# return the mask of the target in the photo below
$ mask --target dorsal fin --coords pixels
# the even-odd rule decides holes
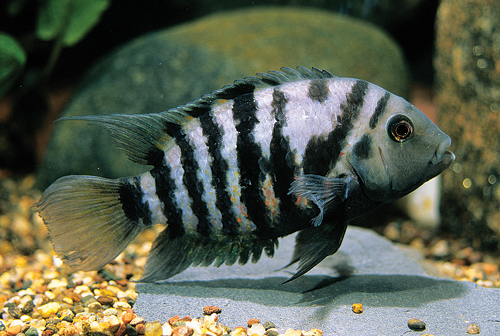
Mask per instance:
[[[235,80],[233,84],[227,85],[222,88],[180,107],[176,108],[185,112],[194,117],[198,117],[207,111],[217,99],[233,99],[244,94],[253,92],[258,89],[280,85],[287,82],[292,82],[302,80],[333,78],[337,77],[325,70],[322,70],[312,67],[312,70],[298,65],[297,69],[287,67],[283,67],[278,71],[270,71],[266,73],[258,73],[254,76],[249,76],[242,79]]]
[[[131,160],[140,164],[156,165],[159,161],[159,155],[163,156],[162,146],[168,145],[169,138],[166,132],[167,125],[170,123],[182,125],[191,119],[191,116],[179,109],[173,109],[166,112],[159,113],[130,115],[128,114],[116,114],[97,116],[78,116],[64,117],[57,120],[82,120],[105,127],[111,136],[113,141],[118,148],[122,149]]]
[[[163,148],[168,145],[170,139],[166,132],[169,123],[183,125],[190,120],[209,112],[215,101],[222,99],[230,100],[244,94],[253,92],[257,89],[275,86],[288,82],[301,80],[331,78],[336,77],[327,71],[315,68],[309,69],[300,66],[295,69],[284,67],[279,71],[270,71],[266,73],[262,73],[236,80],[233,84],[227,85],[222,88],[184,105],[160,113],[142,114],[116,114],[96,116],[79,116],[63,117],[58,120],[82,120],[105,127],[110,134],[115,144],[133,161],[142,164],[157,165],[163,156]]]

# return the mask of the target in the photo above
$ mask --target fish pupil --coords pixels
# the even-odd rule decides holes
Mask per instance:
[[[413,134],[413,126],[411,121],[406,117],[402,115],[397,115],[392,118],[389,122],[389,127],[388,129],[390,137],[394,140],[398,142],[403,142],[409,139]]]
[[[395,134],[398,136],[403,139],[408,137],[411,132],[411,127],[405,122],[401,122],[403,123],[398,124],[395,129]]]

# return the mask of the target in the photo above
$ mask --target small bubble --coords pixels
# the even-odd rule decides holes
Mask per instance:
[[[483,55],[484,51],[484,48],[481,46],[475,46],[472,51],[475,56],[479,56]]]
[[[485,69],[487,66],[488,65],[486,60],[484,59],[479,59],[477,62],[477,66],[481,69]]]
[[[462,165],[459,163],[454,163],[454,166],[453,164],[452,170],[456,173],[460,173],[462,170]]]
[[[491,187],[484,187],[483,190],[483,195],[486,196],[490,196],[491,194]]]
[[[467,179],[464,179],[462,183],[463,183],[463,186],[467,189],[471,187],[472,186],[472,182],[470,178],[465,178]]]
[[[488,183],[493,184],[495,184],[497,180],[496,176],[494,175],[490,175],[488,178]]]

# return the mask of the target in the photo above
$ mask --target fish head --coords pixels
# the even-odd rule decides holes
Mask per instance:
[[[451,144],[451,138],[441,130],[422,112],[401,97],[391,95],[386,107],[374,128],[366,127],[365,132],[354,146],[347,159],[360,180],[366,196],[372,200],[382,202],[391,202],[411,192],[449,167],[455,158],[454,154],[448,150]]]

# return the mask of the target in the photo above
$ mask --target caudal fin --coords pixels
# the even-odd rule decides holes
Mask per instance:
[[[46,226],[55,251],[65,263],[75,270],[96,270],[101,268],[119,255],[126,247],[142,230],[145,226],[140,222],[128,218],[124,211],[120,196],[127,179],[118,179],[114,180],[90,176],[78,176],[74,175],[60,178],[45,190],[40,200],[35,206]]]

